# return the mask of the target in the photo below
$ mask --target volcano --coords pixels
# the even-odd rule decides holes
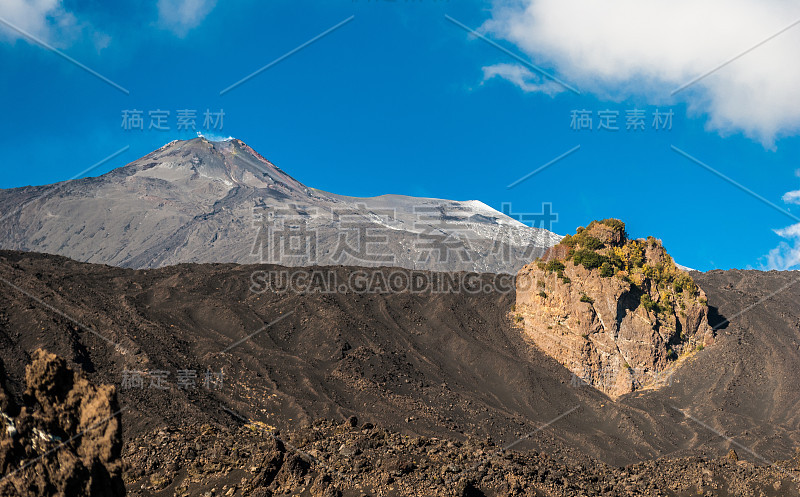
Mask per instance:
[[[392,195],[364,198],[337,195],[305,186],[240,140],[213,141],[200,137],[191,140],[171,142],[134,162],[98,177],[78,179],[45,186],[31,186],[0,191],[0,209],[6,214],[0,223],[0,248],[62,255],[76,260],[132,268],[152,268],[184,263],[274,263],[286,266],[329,265],[364,266],[388,266],[441,271],[474,271],[512,274],[562,238],[548,230],[530,227],[476,200],[460,201]]]

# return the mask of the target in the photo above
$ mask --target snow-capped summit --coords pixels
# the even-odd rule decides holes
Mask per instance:
[[[237,138],[214,140],[203,137],[173,141],[135,161],[99,177],[75,180],[48,186],[0,190],[1,211],[14,213],[1,220],[0,248],[60,254],[81,261],[140,268],[191,262],[275,263],[284,265],[337,264],[364,266],[382,265],[447,271],[514,272],[562,238],[548,231],[528,227],[477,200],[459,201],[390,195],[367,198],[348,197],[306,187]]]

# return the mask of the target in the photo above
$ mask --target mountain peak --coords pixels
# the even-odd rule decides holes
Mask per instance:
[[[215,141],[202,136],[187,140],[174,140],[131,164],[128,176],[159,179],[178,185],[182,185],[194,188],[209,183],[228,190],[235,187],[248,187],[260,189],[274,189],[291,196],[308,196],[308,188],[284,172],[241,140],[234,138]]]
[[[141,268],[189,262],[265,262],[291,266],[321,265],[394,266],[416,269],[513,273],[562,238],[552,232],[526,226],[478,201],[459,201],[390,195],[368,198],[348,197],[306,187],[239,139],[212,140],[200,135],[194,139],[172,141],[141,158],[100,177],[75,180],[30,190],[0,191],[0,210],[23,206],[4,220],[0,247],[53,253],[84,261]]]

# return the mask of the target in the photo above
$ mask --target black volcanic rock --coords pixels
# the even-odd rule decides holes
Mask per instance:
[[[694,279],[707,293],[712,325],[718,327],[714,345],[696,353],[672,374],[670,382],[658,389],[647,389],[620,396],[614,401],[599,391],[573,381],[571,372],[539,350],[513,325],[514,292],[419,292],[330,293],[251,292],[251,273],[279,268],[274,266],[186,265],[139,271],[76,262],[42,254],[0,252],[0,356],[7,367],[7,391],[23,393],[25,368],[34,349],[43,346],[65,358],[71,367],[82,370],[94,384],[117,384],[121,404],[132,407],[123,413],[126,440],[187,421],[232,427],[242,424],[241,416],[285,434],[319,418],[336,419],[341,428],[370,431],[373,427],[454,441],[491,438],[500,447],[518,441],[513,450],[536,449],[574,463],[590,458],[618,466],[665,457],[723,457],[732,446],[712,428],[770,460],[791,458],[800,440],[795,424],[800,353],[798,296],[794,273],[743,271],[692,273]],[[167,390],[150,387],[149,376],[142,387],[122,387],[126,371],[167,371]],[[308,268],[346,281],[353,273],[386,274],[387,269]],[[196,370],[196,386],[178,388],[178,370]],[[206,371],[224,371],[224,381],[218,386],[204,384]],[[231,349],[225,350],[289,311],[293,313]],[[740,457],[758,465],[764,461],[737,448]],[[358,416],[359,429],[343,423],[350,416]],[[481,283],[493,283],[494,275],[483,275]]]

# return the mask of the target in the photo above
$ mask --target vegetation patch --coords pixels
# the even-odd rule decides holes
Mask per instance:
[[[699,298],[700,290],[690,275],[678,268],[663,246],[661,241],[651,236],[644,239],[630,240],[623,221],[616,219],[603,219],[589,224],[586,228],[580,226],[574,235],[567,235],[548,254],[550,260],[538,262],[539,268],[548,273],[555,273],[565,283],[570,283],[570,279],[564,274],[567,262],[571,261],[574,266],[581,266],[590,271],[597,270],[602,278],[615,277],[630,284],[633,290],[645,293],[640,302],[644,308],[659,315],[670,315],[673,309],[686,309],[688,303],[697,302],[706,307],[707,301],[703,298]]]

